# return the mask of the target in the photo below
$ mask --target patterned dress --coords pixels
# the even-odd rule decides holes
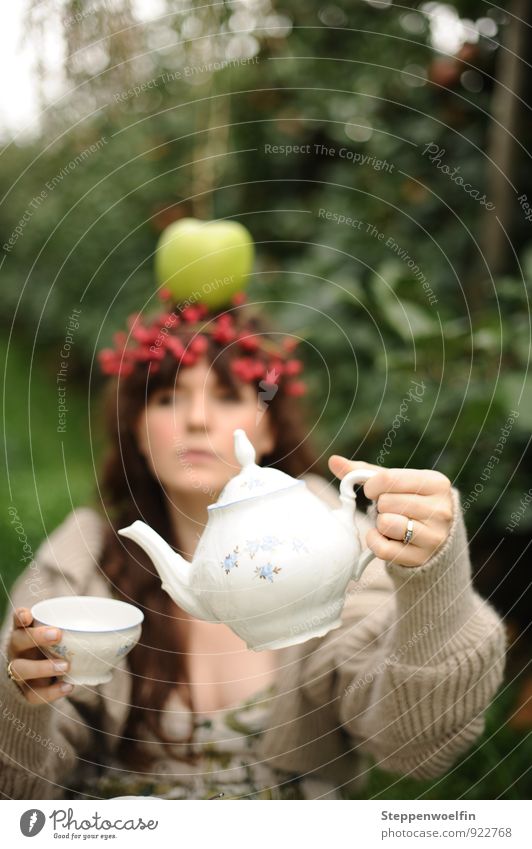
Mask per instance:
[[[315,798],[342,799],[341,795],[332,785],[311,776],[298,776],[272,769],[256,758],[254,749],[266,725],[269,699],[273,696],[274,685],[272,684],[237,706],[221,710],[209,716],[199,715],[196,720],[191,748],[199,756],[197,762],[193,764],[173,758],[158,758],[147,773],[136,773],[125,769],[119,762],[109,763],[91,775],[87,774],[79,781],[71,798],[112,798],[128,796],[148,796],[166,799],[210,799],[215,800],[238,799],[310,799]],[[177,694],[174,705],[176,711],[165,711],[163,724],[165,731],[183,732],[189,719]]]

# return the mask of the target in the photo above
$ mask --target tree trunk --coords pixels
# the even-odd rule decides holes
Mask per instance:
[[[488,136],[487,156],[488,160],[487,197],[495,206],[495,210],[486,213],[483,237],[483,248],[488,268],[493,275],[515,271],[515,260],[512,249],[515,218],[520,213],[518,201],[520,172],[525,155],[518,142],[523,143],[523,129],[527,104],[521,101],[527,99],[526,83],[529,73],[526,61],[530,53],[530,28],[532,24],[532,3],[528,0],[513,0],[508,11],[509,17],[498,59],[497,80],[493,96],[492,121]]]

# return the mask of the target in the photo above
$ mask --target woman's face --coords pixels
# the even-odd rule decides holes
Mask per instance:
[[[154,475],[168,495],[203,493],[208,501],[215,501],[223,487],[241,469],[235,458],[233,434],[234,428],[243,428],[256,449],[258,462],[274,449],[274,438],[268,411],[259,410],[257,394],[253,385],[240,382],[237,394],[221,384],[215,371],[205,359],[200,359],[195,365],[181,369],[174,386],[153,392],[137,423],[136,434],[139,447]]]

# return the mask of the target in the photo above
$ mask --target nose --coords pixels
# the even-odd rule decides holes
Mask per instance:
[[[203,388],[198,388],[191,393],[189,397],[189,402],[187,406],[187,427],[191,430],[208,430],[208,415],[206,397]]]

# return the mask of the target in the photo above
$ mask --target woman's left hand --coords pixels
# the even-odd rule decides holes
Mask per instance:
[[[362,486],[367,497],[377,502],[377,526],[369,530],[366,536],[366,543],[378,558],[408,567],[418,567],[427,562],[441,547],[448,537],[453,517],[453,505],[450,480],[440,472],[432,470],[400,469],[388,469],[360,461],[352,461],[334,454],[329,459],[329,468],[340,479],[354,469],[368,468],[379,471]],[[402,542],[409,518],[413,520],[413,536],[408,545]]]

